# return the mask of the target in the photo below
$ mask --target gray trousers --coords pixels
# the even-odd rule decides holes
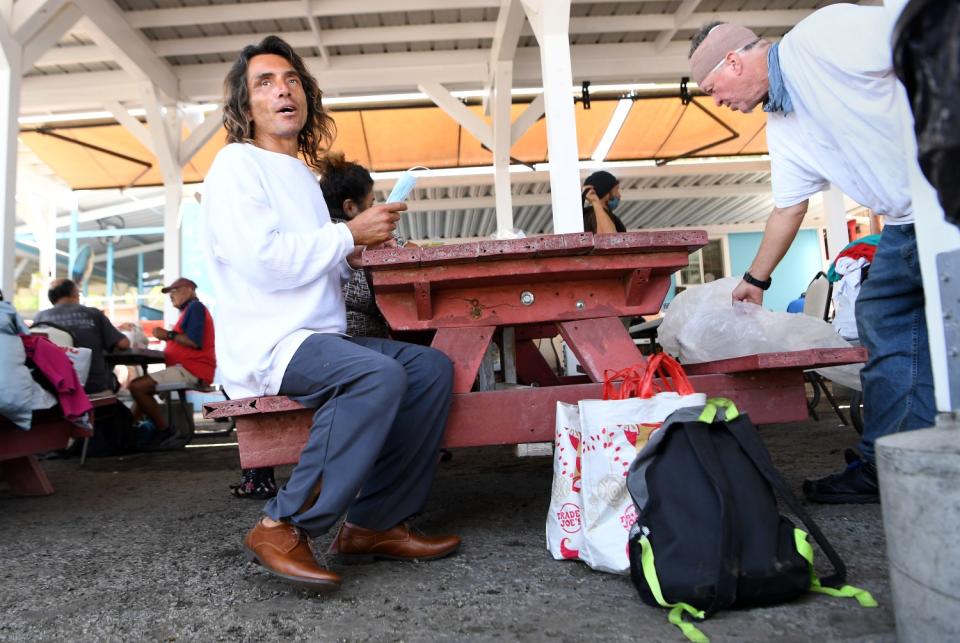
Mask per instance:
[[[436,349],[384,339],[315,334],[302,343],[285,372],[279,392],[316,409],[308,441],[287,483],[265,504],[264,512],[272,519],[286,521],[305,530],[312,538],[323,534],[346,512],[347,521],[375,531],[390,529],[423,509],[437,469],[438,453],[451,402],[453,370],[450,360]],[[320,495],[312,500],[322,479]]]

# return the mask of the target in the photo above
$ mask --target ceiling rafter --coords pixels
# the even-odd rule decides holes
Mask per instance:
[[[678,22],[673,15],[649,14],[629,16],[596,16],[571,18],[571,33],[575,35],[615,32],[633,33],[660,32],[657,51],[662,51],[679,28],[695,28],[712,20],[736,20],[752,28],[789,27],[810,13],[805,10],[749,11],[736,15],[732,12],[719,12],[690,14]],[[330,29],[322,30],[323,47],[375,44],[492,39],[497,42],[497,23],[492,21]],[[257,39],[259,35],[227,35],[156,40],[149,43],[150,50],[159,57],[217,54],[233,54]],[[73,45],[53,48],[42,55],[35,64],[41,67],[101,63],[113,60],[109,50],[97,45]],[[318,37],[313,30],[276,32],[293,47],[317,47]],[[521,35],[533,34],[528,24],[521,24]],[[240,16],[249,3],[236,7]],[[303,18],[302,10],[289,18]],[[494,56],[496,47],[489,50]]]
[[[480,88],[487,77],[487,50],[455,50],[438,57],[434,51],[338,56],[335,65],[325,70],[319,58],[306,58],[305,62],[325,92],[360,92],[409,91],[422,82],[441,83],[449,89]],[[660,54],[656,53],[654,43],[631,43],[570,46],[575,82],[587,78],[596,81],[620,81],[624,78],[643,78],[649,81],[675,81],[689,72],[686,42],[673,42]],[[122,71],[109,71],[26,77],[23,83],[23,113],[49,110],[51,104],[66,109],[77,109],[100,104],[104,94],[122,102],[140,99],[137,83]],[[219,100],[229,63],[179,65],[174,69],[183,101],[200,102]],[[541,74],[539,48],[529,47],[517,51],[514,66],[514,85],[528,84],[539,85]]]
[[[127,22],[123,13],[112,0],[72,0],[86,16],[80,21],[81,27],[100,47],[110,51],[114,60],[129,74],[138,80],[150,82],[169,97],[175,100],[179,98],[178,78],[169,64],[150,50],[148,39],[138,30],[131,27]]]
[[[313,16],[324,17],[365,14],[496,8],[500,5],[500,0],[314,0]],[[220,23],[224,22],[223,4],[201,6],[127,11],[128,20],[133,27],[150,28]],[[253,2],[230,6],[231,15],[236,21],[271,20],[302,16],[302,0],[284,0],[280,1]],[[662,0],[621,0],[620,4],[636,4]],[[593,4],[597,0],[572,0],[572,4]]]

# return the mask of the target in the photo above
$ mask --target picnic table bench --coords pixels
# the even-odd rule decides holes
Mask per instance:
[[[8,483],[15,494],[31,496],[52,494],[54,489],[37,459],[37,454],[66,448],[71,437],[86,438],[92,436],[92,430],[86,430],[65,419],[59,409],[59,405],[54,408],[34,411],[30,431],[21,429],[5,418],[0,416],[0,478]],[[94,408],[90,414],[90,424],[93,425],[93,415],[96,408],[116,403],[117,399],[113,394],[89,398]]]
[[[604,235],[579,233],[500,241],[485,241],[437,247],[385,249],[365,252],[363,258],[379,308],[393,331],[432,331],[432,346],[446,353],[454,364],[454,396],[444,441],[446,448],[553,441],[555,403],[600,397],[605,371],[634,366],[644,360],[620,318],[658,313],[675,271],[687,265],[689,254],[707,243],[705,231],[644,231]],[[697,391],[731,398],[759,424],[800,421],[807,417],[803,370],[864,360],[863,348],[764,354],[695,366],[687,370]],[[246,468],[296,463],[311,427],[313,411],[281,395],[204,404],[204,418],[235,417],[242,466]],[[499,342],[504,366],[516,374],[516,388],[473,391],[478,370],[491,341]],[[584,369],[584,376],[557,377],[540,352],[534,341],[561,335]]]

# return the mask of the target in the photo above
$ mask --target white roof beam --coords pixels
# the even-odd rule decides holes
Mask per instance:
[[[169,97],[175,100],[179,98],[178,78],[168,63],[153,53],[147,39],[140,31],[133,28],[126,21],[123,13],[112,0],[73,0],[86,16],[83,22],[83,28],[99,46],[109,51],[120,66],[136,79],[148,81]]]
[[[457,23],[338,29],[322,31],[322,42],[327,47],[351,45],[418,42],[437,40],[485,39],[493,36],[494,22],[478,23]],[[150,45],[153,52],[159,56],[172,56],[235,53],[262,38],[262,34],[214,36],[153,41]],[[110,59],[105,51],[94,45],[61,47],[51,51],[37,64],[43,65],[88,64]],[[276,32],[293,47],[309,47],[317,45],[317,36],[311,31]],[[248,5],[237,5],[239,11]]]
[[[318,19],[313,12],[313,0],[303,0],[304,14],[310,27],[314,40],[314,45],[318,48],[322,62],[324,67],[329,67],[330,63],[329,53],[322,37],[321,28]]]
[[[518,117],[511,126],[511,145],[515,144],[531,126],[537,122],[545,113],[545,100],[543,94],[539,94],[534,99]]]
[[[539,47],[540,66],[543,80],[548,156],[550,160],[550,198],[554,232],[560,233],[584,231],[584,226],[580,204],[580,192],[578,166],[578,148],[574,106],[572,98],[573,70],[569,28],[570,0],[522,0],[524,11],[534,31]]]
[[[752,28],[775,28],[792,26],[808,15],[811,11],[801,10],[777,11],[714,12],[692,14],[678,26],[672,15],[650,14],[626,16],[594,16],[571,18],[571,33],[582,34],[617,32],[663,32],[671,30],[696,28],[713,20],[734,21]],[[476,22],[334,29],[323,31],[322,42],[327,47],[353,45],[495,38],[498,22]],[[148,45],[157,56],[175,56],[232,53],[257,40],[260,34],[199,37],[153,41]],[[97,63],[112,60],[110,53],[96,44],[53,48],[36,61],[38,66],[45,66]],[[282,38],[295,47],[316,46],[317,40],[313,31],[276,32]],[[252,4],[242,4],[231,7],[231,16],[241,16]],[[528,25],[521,23],[521,34],[532,33]],[[302,8],[296,15],[271,17],[302,17]],[[222,13],[216,23],[222,23]]]
[[[32,33],[28,39],[24,41],[22,61],[22,68],[24,72],[32,68],[40,58],[58,42],[68,30],[72,28],[82,16],[82,12],[73,4],[67,4],[63,6],[38,29]]]
[[[130,11],[124,14],[132,27],[139,28],[153,28],[225,23],[222,5],[206,5],[165,9]],[[600,33],[610,31],[657,31],[671,28],[677,24],[670,14],[628,15],[571,17],[570,22],[571,33]],[[810,14],[812,10],[756,10],[697,13],[680,23],[681,28],[695,28],[710,20],[733,21],[752,27],[792,26]],[[230,6],[229,22],[239,22],[304,17],[302,0],[242,3]],[[321,2],[314,1],[313,15],[319,17],[366,12],[371,6],[388,4],[388,11],[403,11],[402,3],[391,0],[379,3],[368,0],[361,2],[353,0],[346,2],[353,7],[346,13],[335,9],[336,2],[328,0]],[[404,27],[381,27],[369,29],[384,31],[415,28],[436,29],[433,39],[446,38],[440,25],[411,25]],[[495,22],[466,23],[484,30],[485,38],[494,37]],[[453,2],[446,0],[421,3],[435,10],[456,8]],[[483,7],[500,7],[500,0],[485,0]],[[334,33],[355,31],[361,33],[368,29],[333,29]]]
[[[143,253],[164,250],[164,243],[160,241],[135,246],[114,251],[113,255],[114,259],[118,259],[131,256],[135,256]],[[94,261],[97,263],[106,261],[107,257],[103,253],[95,255]]]
[[[656,47],[658,52],[663,50],[672,40],[681,27],[687,20],[698,6],[702,0],[683,0],[675,13],[672,17],[674,23],[672,27],[665,30],[660,33],[655,41]],[[739,20],[737,22],[741,24]]]
[[[151,210],[161,212],[165,202],[164,195],[133,200],[109,206],[82,211],[78,215],[78,224],[89,223],[104,218]],[[71,216],[59,216],[53,221],[56,229],[70,227]],[[16,233],[20,234],[30,232],[30,228],[24,224],[16,227]]]
[[[451,94],[448,90],[438,83],[425,82],[418,85],[418,89],[425,94],[440,108],[489,149],[493,149],[494,145],[492,128],[483,119],[468,108],[458,99]]]
[[[153,140],[151,134],[144,124],[134,117],[130,115],[126,107],[115,101],[105,101],[103,105],[126,130],[131,134],[147,149],[153,151]]]
[[[501,0],[314,0],[312,14],[319,17],[380,13],[487,8],[497,8]],[[222,5],[202,6],[139,10],[127,12],[128,20],[134,28],[148,28],[224,23],[224,9]],[[303,16],[302,0],[284,0],[280,1],[254,2],[230,6],[230,20],[237,22],[299,17]],[[573,4],[592,4],[597,0],[573,0]],[[620,0],[627,3],[650,2],[660,0]]]
[[[68,0],[19,0],[13,5],[12,27],[15,37],[22,45],[29,41],[45,24],[63,8]]]
[[[487,50],[457,50],[441,52],[417,52],[339,56],[331,69],[324,69],[319,58],[308,58],[305,62],[326,92],[380,92],[409,89],[424,81],[462,88],[480,88],[487,78]],[[658,55],[654,43],[637,43],[578,45],[570,47],[574,81],[588,78],[594,81],[633,82],[677,81],[680,76],[689,75],[688,46],[683,42],[672,42]],[[52,110],[99,108],[105,95],[121,101],[141,100],[138,84],[122,71],[30,76],[23,81],[22,113],[48,112]],[[184,101],[195,102],[220,101],[223,80],[229,68],[229,62],[197,65],[183,65],[175,68]],[[518,49],[513,68],[515,86],[541,83],[540,55],[537,47]]]
[[[220,129],[223,123],[223,110],[221,106],[215,110],[207,114],[203,122],[192,131],[187,139],[181,142],[179,154],[179,162],[181,166],[185,166],[193,157]]]
[[[490,53],[488,77],[484,87],[484,93],[483,106],[485,115],[490,116],[490,99],[499,63],[512,63],[522,29],[526,23],[524,12],[520,0],[502,0],[500,6],[491,49]]]

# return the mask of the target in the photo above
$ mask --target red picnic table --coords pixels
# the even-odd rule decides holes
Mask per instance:
[[[446,353],[454,363],[454,398],[444,440],[446,447],[460,447],[553,441],[555,404],[599,397],[604,373],[643,363],[643,358],[620,318],[658,313],[670,285],[672,274],[688,264],[688,255],[708,243],[705,231],[641,231],[606,235],[575,233],[514,240],[484,241],[437,247],[384,249],[364,253],[364,265],[368,271],[378,305],[392,331],[433,331],[432,346]],[[864,360],[863,349],[766,354],[694,367],[691,381],[697,391],[731,398],[758,424],[804,420],[807,416],[803,369]],[[235,417],[242,466],[249,467],[296,463],[308,434],[313,412],[282,396],[235,400],[205,405],[204,417]],[[504,361],[514,364],[519,386],[504,390],[472,390],[490,341],[498,340]],[[585,376],[561,377],[554,374],[534,342],[560,334],[585,370]]]
[[[51,409],[33,411],[31,430],[22,430],[4,417],[0,417],[0,479],[7,482],[14,494],[23,496],[50,495],[55,491],[35,455],[66,448],[71,437],[78,438],[88,438],[92,436],[92,429],[85,429],[65,419],[58,406]],[[89,398],[93,407],[89,415],[90,427],[93,425],[95,409],[117,403],[117,398],[111,394]]]

